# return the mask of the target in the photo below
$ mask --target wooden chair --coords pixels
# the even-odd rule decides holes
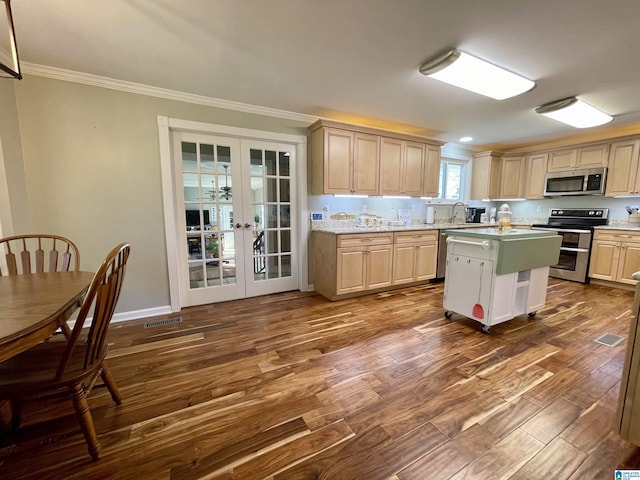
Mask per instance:
[[[4,251],[5,266],[0,265],[0,276],[61,271],[79,271],[79,251],[76,245],[70,240],[61,236],[49,234],[28,234],[5,237],[0,239],[0,252]]]
[[[0,276],[7,276],[49,272],[60,271],[79,271],[79,264],[80,260],[78,247],[70,240],[61,236],[49,234],[26,234],[6,237],[0,239],[0,253],[4,253],[4,262],[0,261]],[[70,336],[70,330],[66,323],[60,329],[65,336]],[[81,305],[77,304],[68,310],[65,320]]]
[[[116,405],[121,403],[121,397],[116,384],[105,362],[107,351],[106,336],[121,290],[131,246],[122,242],[109,253],[96,273],[83,300],[78,316],[70,336],[66,341],[42,343],[0,364],[0,399],[9,400],[12,407],[12,426],[17,429],[20,422],[20,405],[26,401],[47,397],[53,394],[68,394],[71,399],[91,456],[95,460],[99,459],[101,447],[97,439],[94,425],[86,397],[100,374]],[[79,341],[86,318],[92,313],[91,325],[85,340]]]

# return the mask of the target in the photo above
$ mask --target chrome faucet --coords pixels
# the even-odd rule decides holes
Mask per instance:
[[[455,223],[455,212],[456,206],[460,205],[464,207],[465,217],[465,222],[466,220],[466,216],[467,206],[462,202],[457,202],[452,205],[450,220],[450,223],[453,224]]]

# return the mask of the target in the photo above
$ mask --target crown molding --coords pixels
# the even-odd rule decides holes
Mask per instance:
[[[22,62],[21,67],[22,73],[37,76],[111,89],[125,92],[194,104],[284,119],[310,124],[318,120],[318,117],[286,111],[215,98],[192,94],[131,82],[53,67]]]

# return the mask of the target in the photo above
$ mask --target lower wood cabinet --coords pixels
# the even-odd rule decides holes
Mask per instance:
[[[428,280],[436,276],[437,257],[439,230],[421,231],[342,234],[336,234],[325,232],[313,232],[312,243],[314,275],[314,287],[317,292],[332,300],[406,284]]]
[[[437,230],[425,232],[421,231],[415,232],[395,232],[394,237],[393,266],[393,284],[395,285],[431,279],[436,277],[438,241],[439,234]]]
[[[589,272],[590,278],[634,285],[638,282],[632,278],[633,273],[640,271],[640,232],[625,230],[609,230],[599,229],[594,232]]]

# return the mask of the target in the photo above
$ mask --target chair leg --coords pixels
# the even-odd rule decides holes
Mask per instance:
[[[109,391],[114,402],[119,406],[122,402],[122,398],[114,378],[111,373],[105,360],[102,365],[101,376],[104,383]]]
[[[89,452],[94,461],[100,459],[101,455],[101,446],[97,438],[93,421],[86,397],[83,385],[81,384],[75,384],[71,389],[72,402],[81,428],[87,444]]]

